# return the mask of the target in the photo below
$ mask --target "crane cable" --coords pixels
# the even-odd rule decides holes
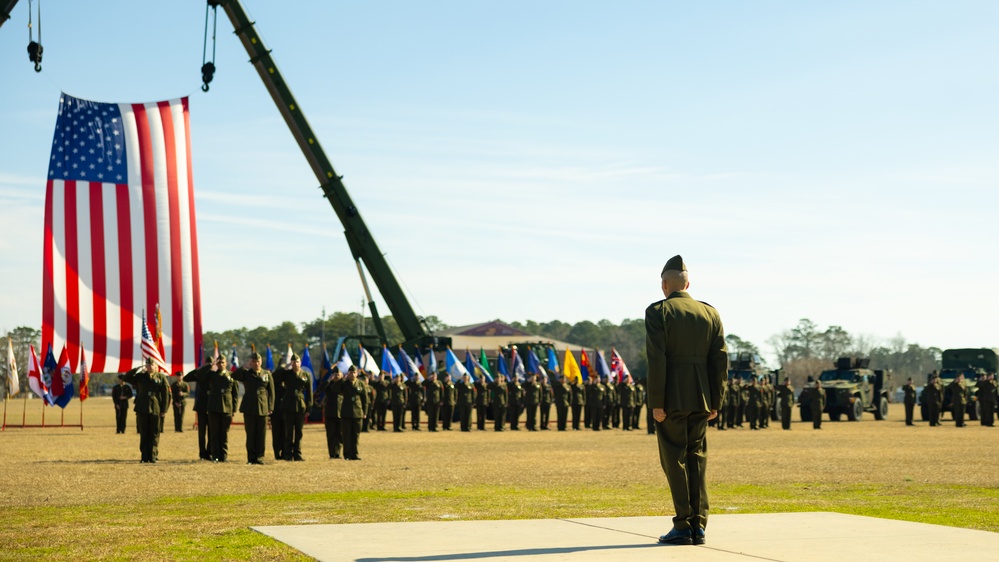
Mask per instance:
[[[201,68],[203,83],[201,89],[205,92],[209,92],[209,84],[212,80],[216,69],[214,64],[216,47],[217,13],[218,0],[209,0],[206,4],[206,11],[203,54],[203,65]],[[211,11],[212,19],[212,55],[211,62],[207,60],[208,29],[209,17],[209,11]]]
[[[38,24],[38,42],[34,40],[31,11],[31,6],[32,0],[29,0],[29,6],[28,11],[29,19],[28,23],[29,39],[29,43],[27,49],[29,56],[29,60],[34,63],[34,68],[36,72],[41,72],[42,68],[41,65],[43,50],[41,42],[42,36],[41,7],[40,9],[41,0],[38,0],[38,8],[37,12]]]

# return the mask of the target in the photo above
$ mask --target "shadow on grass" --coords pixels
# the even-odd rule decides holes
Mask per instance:
[[[671,548],[663,545],[643,543],[645,544],[623,545],[589,546],[517,549],[512,550],[473,552],[405,557],[379,557],[359,558],[354,562],[439,562],[455,560],[469,560],[507,557],[569,554],[592,551],[617,550],[626,550],[652,548]]]
[[[136,459],[81,459],[79,460],[53,460],[35,461],[35,464],[57,465],[62,464],[78,465],[83,464],[108,465],[125,465],[140,464],[140,461]],[[197,464],[199,460],[160,460],[153,464],[160,465],[188,465]]]

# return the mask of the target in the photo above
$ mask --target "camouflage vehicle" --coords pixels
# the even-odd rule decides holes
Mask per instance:
[[[769,370],[762,366],[760,357],[747,352],[730,353],[730,367],[728,371],[728,381],[736,379],[743,385],[747,385],[750,379],[754,379],[758,382],[765,378],[767,378],[771,385],[775,385],[777,380],[776,372]],[[770,409],[771,420],[780,421],[780,413],[776,398]]]
[[[826,396],[826,406],[824,412],[828,413],[830,421],[839,421],[844,413],[849,421],[859,421],[865,411],[873,413],[876,420],[884,420],[888,414],[888,406],[892,389],[890,372],[882,370],[872,370],[868,368],[869,362],[868,358],[840,357],[835,364],[835,369],[823,371],[819,377]],[[802,404],[800,410],[802,421],[811,421],[811,408],[806,404]]]
[[[976,397],[978,370],[982,370],[988,373],[996,373],[999,368],[999,350],[986,348],[966,348],[964,349],[947,349],[942,354],[942,368],[939,374],[941,384],[944,390],[944,395],[941,413],[952,411],[952,396],[948,385],[954,381],[959,373],[964,375],[966,387],[966,414],[970,420],[977,420],[980,416],[980,406]],[[922,404],[922,396],[920,396],[920,409],[923,422],[928,419],[926,406]]]

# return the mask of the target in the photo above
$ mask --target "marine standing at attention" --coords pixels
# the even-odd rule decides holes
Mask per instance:
[[[189,394],[190,389],[188,384],[182,380],[183,373],[178,371],[175,375],[175,379],[171,386],[172,404],[175,432],[183,432],[183,420],[186,407],[186,400]]]
[[[778,399],[781,415],[782,428],[785,430],[790,430],[791,414],[793,404],[795,400],[794,391],[789,378],[785,378],[784,383],[777,388]]]
[[[916,391],[914,387],[912,378],[909,377],[906,384],[903,386],[904,396],[903,400],[905,411],[905,423],[908,427],[914,425],[913,421],[914,407],[916,403]]]
[[[161,420],[165,416],[170,394],[169,383],[166,376],[156,368],[151,358],[146,358],[144,365],[119,375],[119,379],[135,387],[135,409],[140,441],[141,463],[155,463],[158,459],[158,444],[161,431]]]
[[[244,367],[233,372],[232,377],[243,384],[244,394],[239,410],[244,415],[244,427],[246,435],[247,464],[262,465],[266,449],[267,417],[274,411],[275,403],[274,379],[270,371],[260,368],[261,355],[254,351]]]
[[[706,484],[706,437],[707,421],[716,417],[721,405],[722,387],[728,370],[728,358],[722,323],[718,312],[711,306],[693,299],[686,291],[689,286],[687,268],[678,254],[667,262],[661,273],[661,288],[666,299],[652,304],[646,310],[649,406],[656,422],[660,461],[668,482],[675,511],[672,529],[658,539],[660,543],[681,545],[704,544],[709,505]]]
[[[283,413],[284,428],[283,459],[287,461],[303,461],[301,446],[305,417],[310,407],[313,403],[313,393],[311,375],[300,368],[300,357],[296,354],[292,354],[290,363],[288,368],[276,370],[273,377],[283,385],[283,396],[280,408]]]
[[[208,414],[208,376],[211,371],[212,362],[210,358],[204,365],[189,372],[185,375],[183,380],[188,383],[192,382],[196,383],[195,392],[194,409],[198,429],[199,459],[211,461]]]

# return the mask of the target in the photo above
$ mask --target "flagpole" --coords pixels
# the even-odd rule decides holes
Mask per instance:
[[[4,402],[4,409],[2,429],[0,427],[0,431],[5,431],[6,427],[7,413],[7,404],[9,401],[10,396],[9,387],[7,390],[7,396]]]
[[[65,418],[65,409],[63,408],[61,408],[61,414],[60,427],[64,427],[65,423],[64,416]]]
[[[24,428],[26,424],[26,406],[27,402],[28,394],[26,391],[23,399],[22,418],[22,426],[20,427]]]
[[[42,422],[41,426],[45,428],[45,400],[44,397],[41,401],[42,409]]]
[[[80,400],[80,426],[82,432],[83,430],[83,406],[84,400]]]

